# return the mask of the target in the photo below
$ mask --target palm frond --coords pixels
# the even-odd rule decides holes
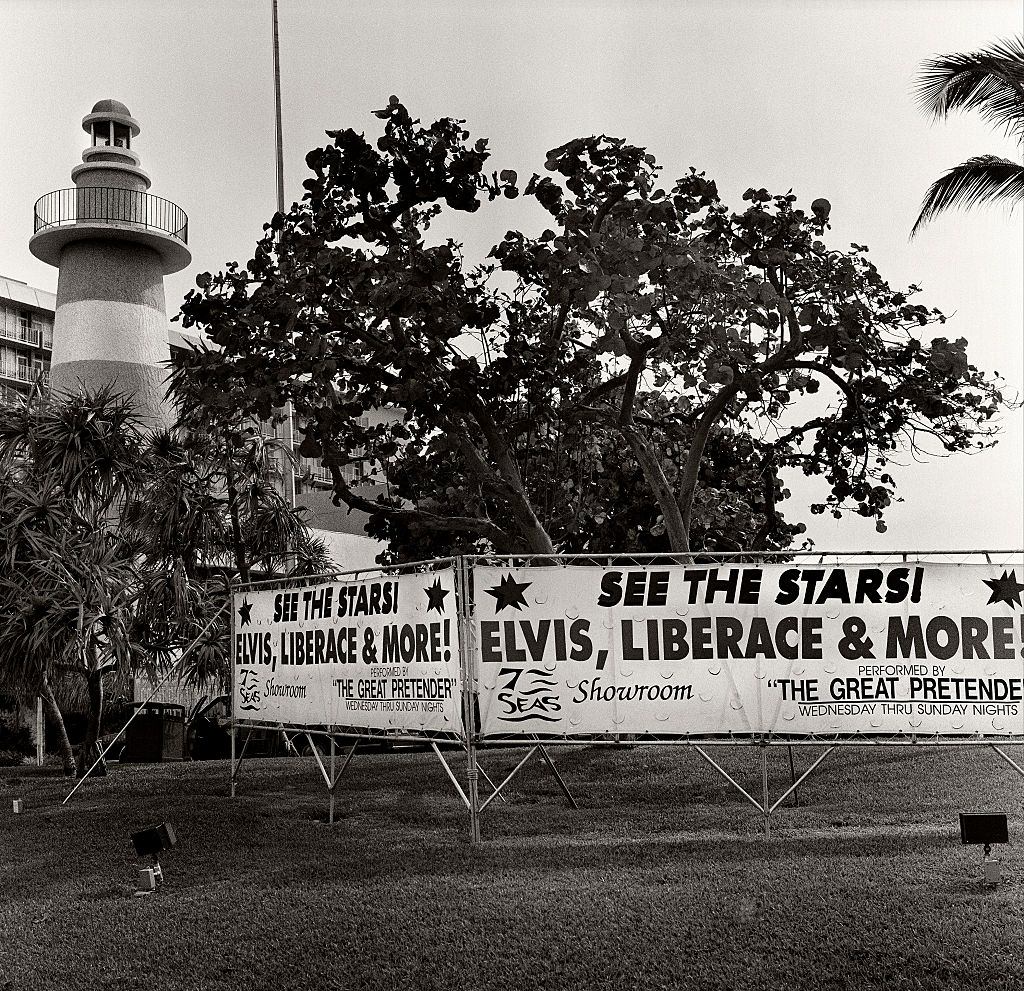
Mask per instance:
[[[911,238],[929,221],[942,211],[955,207],[966,208],[992,201],[1009,201],[1012,206],[1024,199],[1024,166],[1012,161],[995,156],[978,156],[952,168],[930,186],[923,201],[920,213],[911,232]]]
[[[1000,42],[978,52],[940,55],[924,63],[917,79],[916,92],[919,104],[924,111],[935,119],[943,118],[953,111],[976,111],[985,119],[1019,140],[1024,139],[1024,36]]]

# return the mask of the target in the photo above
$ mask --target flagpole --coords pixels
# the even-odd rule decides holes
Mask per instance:
[[[280,63],[278,15],[278,0],[272,0],[273,60],[275,108],[276,162],[276,182],[277,212],[283,214],[285,210],[284,199],[284,179]],[[292,508],[296,506],[295,478],[294,469],[287,456],[282,466],[285,499]],[[285,404],[284,441],[290,453],[294,451],[294,433],[292,405],[290,401]]]
[[[272,0],[274,81],[275,103],[276,157],[277,209],[279,213],[284,213],[284,183],[281,97],[278,10],[277,0]]]

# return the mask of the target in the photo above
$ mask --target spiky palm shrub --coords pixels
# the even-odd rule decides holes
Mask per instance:
[[[78,759],[79,774],[96,749],[104,705],[104,681],[113,671],[129,672],[138,662],[139,650],[129,635],[142,581],[137,543],[119,527],[120,508],[146,472],[141,432],[131,403],[111,390],[102,390],[64,401],[38,401],[0,408],[0,548],[0,604],[7,619],[0,633],[0,675],[6,682],[39,690],[58,729],[65,771],[72,757],[53,689],[54,682],[73,676],[82,679],[89,701],[86,737]]]
[[[274,483],[274,450],[256,428],[237,424],[230,416],[213,426],[184,416],[175,430],[146,434],[129,400],[108,389],[0,407],[0,604],[7,621],[0,630],[0,684],[41,693],[62,728],[53,682],[76,678],[88,697],[89,722],[78,760],[79,774],[93,761],[100,731],[106,687],[114,676],[127,680],[142,669],[153,675],[165,670],[197,638],[182,675],[191,682],[224,684],[227,671],[227,622],[222,612],[231,583],[250,580],[254,573],[321,572],[331,567],[322,543],[313,539],[299,514],[287,505]],[[72,758],[65,732],[60,732],[66,767]]]

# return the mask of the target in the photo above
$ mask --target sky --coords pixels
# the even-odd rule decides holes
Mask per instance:
[[[487,0],[279,0],[286,201],[301,197],[305,152],[326,142],[325,130],[352,127],[375,138],[382,122],[370,115],[394,94],[421,120],[462,117],[473,135],[489,138],[494,168],[543,173],[544,151],[579,136],[603,132],[645,146],[657,157],[667,184],[694,166],[716,180],[724,201],[739,210],[746,187],[795,192],[804,206],[821,195],[832,202],[830,245],[867,244],[882,275],[894,285],[921,285],[920,301],[954,315],[941,334],[967,338],[972,363],[1003,375],[1010,395],[1024,395],[1024,210],[993,207],[942,216],[911,241],[908,236],[927,185],[950,166],[983,152],[1020,160],[1021,148],[974,117],[961,115],[933,124],[914,105],[913,80],[920,62],[937,53],[974,50],[1024,32],[1020,0],[632,0]],[[152,192],[178,203],[188,214],[192,266],[166,280],[168,311],[173,316],[198,274],[247,258],[276,205],[270,0],[0,0],[0,116],[8,145],[0,164],[0,273],[54,292],[58,273],[28,253],[35,199],[67,185],[88,141],[80,120],[100,98],[125,102],[143,129],[132,145],[153,180]],[[823,493],[798,480],[786,517],[803,521],[823,551],[1024,548],[1024,409],[1005,414],[1001,442],[994,450],[905,466],[894,472],[904,502],[892,507],[884,536],[867,520],[811,517],[804,507]],[[458,227],[468,261],[482,258],[507,229],[541,230],[545,214],[523,197],[494,203]]]

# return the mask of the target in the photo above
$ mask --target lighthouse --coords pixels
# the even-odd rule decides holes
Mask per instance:
[[[51,390],[54,395],[107,386],[131,398],[150,430],[169,425],[173,414],[165,393],[166,363],[169,357],[168,329],[163,276],[180,271],[190,263],[187,216],[179,206],[148,192],[151,182],[132,146],[141,129],[125,105],[115,100],[101,100],[81,122],[91,141],[70,176],[75,186],[47,193],[36,202],[30,250],[37,258],[59,268],[51,367]]]

